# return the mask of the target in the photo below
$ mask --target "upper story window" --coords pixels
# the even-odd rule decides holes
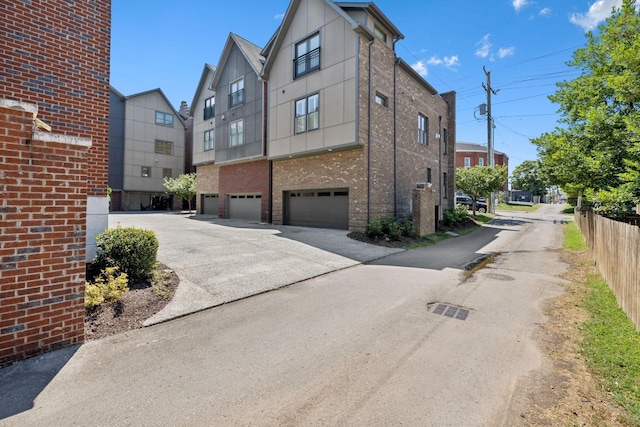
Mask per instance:
[[[388,107],[388,98],[378,92],[376,92],[375,98],[375,102],[380,105],[386,107]]]
[[[216,149],[215,148],[215,131],[216,130],[212,129],[204,132],[204,151],[208,151]]]
[[[215,113],[215,97],[211,97],[204,100],[204,120],[214,117]]]
[[[296,101],[295,106],[295,132],[296,134],[314,130],[319,128],[319,94],[315,94]]]
[[[163,178],[172,178],[172,169],[168,168],[163,168]]]
[[[151,167],[145,166],[141,166],[141,176],[144,177],[150,177],[151,175]]]
[[[484,158],[480,157],[478,160],[479,167],[480,166],[484,166]]]
[[[387,35],[379,26],[375,25],[374,28],[374,32],[377,37],[385,43],[387,43]]]
[[[155,153],[159,154],[163,154],[172,155],[173,153],[173,142],[168,141],[156,140],[155,143]]]
[[[428,183],[432,183],[432,170],[431,168],[427,168],[426,173],[426,182]]]
[[[427,145],[428,143],[428,118],[420,114],[418,116],[418,139],[419,143]]]
[[[159,125],[168,126],[173,127],[173,120],[174,118],[172,114],[165,113],[160,111],[156,111],[155,114],[155,123]]]
[[[445,128],[444,127],[442,136],[443,150],[443,154],[447,154],[447,140],[448,142],[447,129]]]
[[[320,37],[318,32],[316,34],[299,43],[295,47],[294,72],[294,79],[316,70],[320,68]]]
[[[230,84],[229,95],[229,109],[234,107],[240,105],[244,103],[244,78],[240,78]]]
[[[470,157],[465,157],[464,160],[464,166],[465,168],[469,168],[470,166]]]
[[[230,123],[230,147],[238,146],[243,144],[243,119]]]

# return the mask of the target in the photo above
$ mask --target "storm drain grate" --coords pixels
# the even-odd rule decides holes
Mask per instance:
[[[460,320],[466,320],[470,312],[470,310],[460,307],[439,303],[431,312],[438,315],[442,315]]]

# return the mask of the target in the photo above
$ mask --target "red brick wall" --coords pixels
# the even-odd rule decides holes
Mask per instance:
[[[88,137],[92,138],[92,146],[88,153],[88,172],[87,179],[89,196],[106,196],[108,161],[108,135],[111,2],[107,0],[69,0],[63,1],[32,0],[28,1],[0,1],[0,98],[4,98],[37,104],[39,108],[38,117],[52,126],[52,132],[71,136]]]
[[[84,302],[87,156],[87,147],[32,140],[33,121],[31,113],[0,107],[0,195],[0,291],[0,366],[41,352],[82,342],[84,338]]]
[[[484,163],[484,166],[488,166],[487,157],[487,153],[483,153],[472,151],[464,152],[466,151],[456,151],[456,168],[464,167],[464,158],[469,157],[470,159],[470,165],[471,167],[479,165],[479,159],[482,158]],[[505,156],[501,154],[494,153],[494,161],[495,165],[506,165],[508,168],[508,160],[506,160]],[[504,191],[508,191],[508,183],[505,183],[501,190]]]
[[[247,162],[221,166],[219,170],[219,217],[224,219],[226,194],[259,193],[262,195],[261,200],[261,221],[268,222],[269,192],[269,165],[268,160],[258,160],[260,161]]]

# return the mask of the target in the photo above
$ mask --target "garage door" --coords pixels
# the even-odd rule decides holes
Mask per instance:
[[[203,194],[201,199],[202,205],[202,214],[218,215],[219,198],[219,194]]]
[[[339,229],[348,229],[349,221],[349,198],[347,189],[328,189],[326,190],[315,190],[293,191],[285,193],[286,202],[285,213],[286,223],[290,225]]]
[[[233,219],[240,219],[261,221],[261,195],[257,194],[258,195],[227,195],[227,217]]]

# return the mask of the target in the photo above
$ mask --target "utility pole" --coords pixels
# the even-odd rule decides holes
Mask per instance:
[[[493,127],[494,129],[493,119],[491,111],[491,95],[497,95],[498,91],[493,89],[491,86],[491,72],[486,70],[485,66],[482,67],[487,79],[487,83],[482,85],[487,93],[487,154],[488,166],[495,167],[495,163],[493,145]],[[490,198],[489,208],[491,213],[495,213],[495,197],[492,191]]]

